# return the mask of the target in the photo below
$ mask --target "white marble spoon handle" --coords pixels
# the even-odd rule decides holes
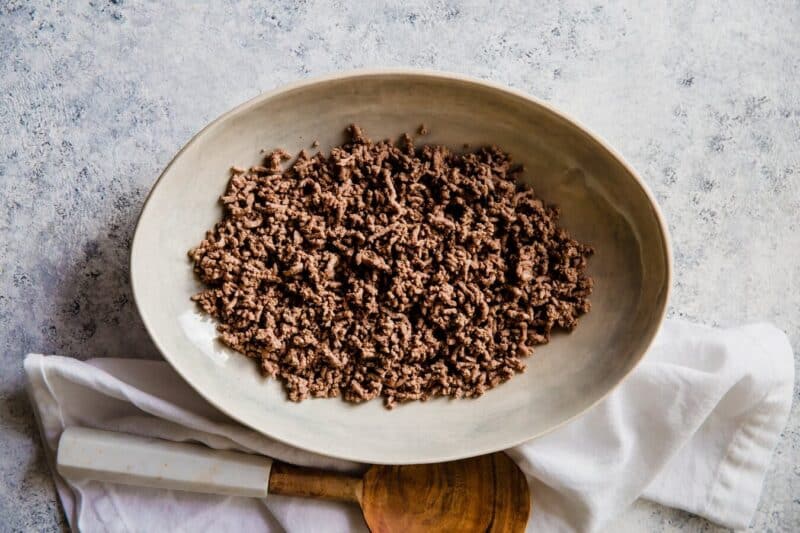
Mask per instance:
[[[236,452],[215,450],[199,445],[173,442],[107,431],[77,427],[69,427],[63,432],[59,443],[57,457],[57,470],[65,478],[72,480],[96,480],[131,485],[216,494],[264,498],[267,494],[272,460],[265,457]]]

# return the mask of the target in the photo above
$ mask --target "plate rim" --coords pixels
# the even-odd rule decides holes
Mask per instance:
[[[673,249],[667,222],[661,208],[649,186],[627,160],[603,138],[583,123],[547,102],[524,91],[495,82],[454,72],[412,68],[362,68],[307,78],[279,86],[247,100],[216,117],[191,137],[172,157],[151,186],[140,209],[131,242],[128,265],[132,296],[138,314],[149,337],[164,359],[172,368],[198,395],[225,415],[250,429],[286,445],[327,457],[363,463],[382,464],[421,464],[462,459],[509,449],[552,432],[581,416],[605,399],[624,382],[638,366],[652,345],[662,327],[670,302],[673,286]],[[516,439],[468,452],[429,454],[425,456],[408,456],[399,461],[352,455],[342,452],[331,453],[322,446],[295,443],[255,427],[232,409],[223,406],[210,392],[196,386],[162,346],[140,304],[135,281],[134,252],[141,237],[140,230],[143,216],[156,189],[178,158],[204,134],[230,117],[255,106],[271,98],[312,85],[349,78],[379,77],[389,75],[406,76],[470,84],[500,92],[522,99],[542,108],[579,129],[621,164],[646,196],[655,217],[663,246],[665,293],[656,321],[657,325],[645,340],[644,347],[629,370],[607,391],[580,411],[551,427],[522,439]]]

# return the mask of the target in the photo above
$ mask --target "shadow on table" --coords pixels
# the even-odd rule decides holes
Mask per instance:
[[[56,294],[53,314],[55,353],[76,357],[83,360],[95,357],[113,357],[159,359],[160,354],[148,335],[136,309],[131,289],[129,274],[129,256],[134,224],[132,220],[130,226],[123,231],[111,224],[108,233],[85,242],[79,260],[68,268],[63,279],[54,289]]]

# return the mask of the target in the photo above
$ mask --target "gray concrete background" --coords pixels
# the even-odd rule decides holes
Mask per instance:
[[[0,529],[54,531],[64,526],[23,389],[22,358],[29,351],[88,357],[105,356],[158,357],[137,316],[129,289],[127,259],[134,222],[149,187],[177,149],[215,116],[258,93],[307,76],[367,66],[411,66],[456,71],[504,83],[546,99],[576,117],[610,141],[641,172],[662,205],[674,238],[676,279],[670,314],[719,326],[768,319],[789,333],[795,352],[800,354],[800,83],[800,3],[788,1],[594,3],[570,1],[534,6],[527,2],[250,2],[213,2],[213,6],[167,7],[139,0],[57,2],[0,0],[0,275]],[[775,455],[752,529],[756,531],[800,531],[800,411],[796,392],[793,413]],[[717,531],[716,527],[688,514],[639,503],[616,526],[649,531]]]

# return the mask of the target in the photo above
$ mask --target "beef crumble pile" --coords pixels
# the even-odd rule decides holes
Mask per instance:
[[[574,329],[578,316],[588,311],[592,281],[584,273],[592,248],[575,241],[557,225],[558,210],[536,197],[533,190],[516,180],[522,169],[513,165],[508,155],[495,146],[460,155],[440,146],[414,147],[413,140],[405,134],[398,143],[369,141],[357,126],[350,126],[348,143],[332,149],[329,155],[302,153],[284,170],[289,154],[280,150],[271,153],[262,165],[247,170],[234,167],[226,194],[222,198],[224,217],[189,254],[206,289],[193,297],[204,311],[216,318],[221,342],[259,361],[264,373],[282,379],[291,400],[342,395],[348,401],[359,402],[381,396],[387,405],[434,396],[476,397],[526,368],[524,361],[535,345],[547,343],[554,328]]]

